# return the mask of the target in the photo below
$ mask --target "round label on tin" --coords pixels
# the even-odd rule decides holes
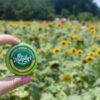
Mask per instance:
[[[8,68],[12,71],[13,71],[13,73],[20,75],[27,75],[31,73],[31,71],[32,73],[35,67],[37,62],[37,57],[35,51],[30,45],[21,43],[22,44],[17,45],[10,49],[10,50],[7,54],[7,58],[6,63]]]

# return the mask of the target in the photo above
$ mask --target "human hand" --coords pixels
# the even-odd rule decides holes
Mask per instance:
[[[0,96],[1,96],[6,93],[14,89],[26,84],[30,83],[30,77],[28,76],[22,76],[24,77],[18,76],[12,76],[14,77],[10,77],[0,81]],[[14,45],[20,43],[20,40],[17,38],[13,36],[9,35],[0,35],[0,45],[6,44],[10,44]]]

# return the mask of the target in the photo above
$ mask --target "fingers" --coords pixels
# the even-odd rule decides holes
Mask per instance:
[[[14,77],[7,79],[3,81],[0,81],[0,96],[14,89],[26,84],[30,83],[31,81],[29,76],[25,76],[27,77]]]
[[[9,35],[0,35],[0,45],[5,44],[12,44],[12,45],[20,43],[21,41],[17,38],[13,36]]]

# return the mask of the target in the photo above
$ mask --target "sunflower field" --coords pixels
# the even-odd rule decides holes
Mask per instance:
[[[53,22],[43,21],[45,22],[33,21],[13,21],[15,22],[7,21],[0,21],[0,34],[10,34],[19,38],[21,41],[29,44],[35,48],[37,52],[38,56],[38,62],[37,69],[32,73],[31,77],[32,81],[29,85],[21,87],[10,92],[2,97],[0,97],[0,100],[100,100],[100,23],[98,22],[85,22],[83,23],[75,21],[59,22],[51,21]],[[1,46],[0,47],[0,81],[4,78],[9,76],[13,76],[13,75],[7,68],[5,62],[5,58],[7,50],[12,46],[8,44],[5,45]]]

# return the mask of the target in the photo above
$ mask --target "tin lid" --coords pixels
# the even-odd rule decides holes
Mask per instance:
[[[28,44],[24,43],[20,43],[20,44],[13,46],[15,47],[10,48],[10,50],[8,50],[8,52],[6,56],[6,64],[9,70],[15,74],[20,75],[28,75],[32,73],[36,67],[37,63],[37,56],[36,52],[33,47]]]

